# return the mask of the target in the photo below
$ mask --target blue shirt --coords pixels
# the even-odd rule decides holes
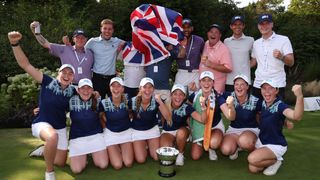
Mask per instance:
[[[167,121],[164,121],[163,129],[167,131],[169,131],[178,130],[179,128],[187,126],[187,120],[195,110],[191,105],[184,103],[178,109],[174,109],[172,112],[172,124],[170,127],[167,123]]]
[[[268,108],[264,100],[262,103],[261,114],[259,127],[260,129],[259,138],[262,144],[273,144],[278,145],[287,146],[287,143],[285,138],[282,132],[283,127],[285,118],[287,118],[283,115],[283,111],[288,108],[289,108],[288,105],[283,102],[278,98],[274,101],[274,103],[269,107]]]
[[[256,115],[259,110],[260,112],[260,109],[261,105],[258,105],[262,102],[258,98],[252,95],[249,95],[249,97],[245,103],[241,105],[236,97],[235,93],[233,92],[231,93],[226,93],[223,95],[225,100],[230,94],[234,99],[234,104],[236,112],[236,115],[235,120],[231,121],[231,122],[230,126],[234,128],[257,128],[258,126],[257,120],[256,119]]]
[[[131,107],[133,114],[132,126],[131,127],[136,130],[148,130],[152,128],[156,125],[158,124],[158,120],[157,116],[159,104],[155,101],[154,97],[153,96],[149,105],[145,111],[142,107],[142,106],[139,107],[141,108],[137,110],[136,99],[137,95],[136,97],[133,97],[131,101],[129,103],[129,107]]]
[[[89,49],[93,52],[94,56],[93,72],[104,75],[113,75],[117,72],[115,67],[116,63],[117,51],[119,45],[122,41],[123,40],[116,38],[118,37],[113,37],[109,40],[105,40],[100,36],[93,38],[89,39],[85,46],[85,48]]]
[[[61,129],[66,127],[66,111],[68,107],[69,100],[71,97],[75,92],[75,87],[71,85],[70,85],[66,88],[63,91],[57,79],[53,79],[53,78],[45,74],[43,74],[43,78],[41,84],[40,94],[39,101],[39,109],[40,107],[39,115],[34,119],[32,123],[34,124],[40,122],[46,122],[50,124],[54,129]]]
[[[126,103],[122,102],[120,103],[119,107],[117,107],[113,104],[112,99],[112,97],[108,97],[110,98],[104,99],[102,100],[100,104],[100,111],[104,112],[106,116],[106,128],[113,132],[120,132],[129,129],[131,124],[127,107]]]
[[[95,113],[92,109],[92,99],[85,101],[82,100],[79,95],[75,95],[70,99],[69,103],[69,107],[71,122],[69,137],[71,139],[93,135],[104,132],[103,131],[100,122],[99,117],[98,108]],[[100,99],[99,101],[96,103],[99,103]]]

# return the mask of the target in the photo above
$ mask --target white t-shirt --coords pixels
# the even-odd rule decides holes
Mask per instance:
[[[232,36],[224,40],[224,44],[228,47],[231,53],[232,59],[233,68],[232,72],[227,74],[227,79],[226,84],[229,85],[233,85],[234,83],[233,84],[234,77],[241,74],[246,75],[249,79],[249,84],[251,84],[250,67],[250,55],[254,41],[255,40],[251,37],[249,36],[245,36],[244,34],[239,38],[237,39]]]
[[[124,68],[124,84],[126,87],[133,88],[138,88],[141,80],[143,78],[146,76],[146,73],[143,66],[135,66],[125,65]]]
[[[286,87],[286,74],[284,68],[285,63],[281,60],[273,57],[273,51],[276,49],[280,50],[283,56],[293,53],[292,45],[288,37],[281,35],[279,35],[273,32],[273,34],[267,39],[260,38],[254,42],[253,46],[252,57],[257,59],[257,68],[255,72],[255,78],[253,86],[257,88],[260,88],[262,81],[265,80],[271,79],[280,87]]]

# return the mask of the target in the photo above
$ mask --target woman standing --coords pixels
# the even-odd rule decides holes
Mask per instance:
[[[130,127],[131,122],[130,121],[128,109],[128,99],[124,92],[124,83],[122,79],[118,77],[115,77],[110,80],[110,89],[112,96],[102,100],[100,104],[100,114],[102,125],[104,128],[104,136],[111,165],[116,169],[122,169],[123,164],[127,167],[131,167],[133,163],[134,158],[133,154],[132,139],[132,130]]]
[[[99,119],[98,106],[101,99],[94,96],[93,91],[93,87],[92,83],[90,79],[84,78],[79,81],[78,88],[78,94],[72,97],[69,102],[69,107],[71,122],[70,132],[69,135],[70,139],[69,148],[70,166],[73,173],[81,173],[86,166],[87,162],[87,155],[92,154],[93,161],[96,166],[102,169],[106,168],[108,164],[108,157],[103,137],[102,130]]]

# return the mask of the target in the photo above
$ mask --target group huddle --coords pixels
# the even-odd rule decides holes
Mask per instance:
[[[116,40],[104,38],[104,29],[111,28],[113,33],[113,24],[101,22],[101,38],[89,41],[87,47],[92,48],[93,58],[93,72],[89,73],[91,77],[83,77],[85,69],[80,66],[83,62],[87,63],[86,56],[79,58],[74,48],[73,52],[79,65],[76,66],[65,62],[59,69],[57,78],[50,77],[33,67],[19,45],[22,35],[15,31],[8,33],[8,37],[18,64],[41,85],[39,104],[39,110],[32,124],[32,135],[45,141],[45,145],[31,153],[44,156],[46,167],[45,179],[55,179],[54,165],[64,166],[69,155],[71,172],[80,173],[85,169],[87,162],[87,155],[91,154],[94,163],[98,168],[105,169],[110,163],[113,168],[131,167],[134,163],[144,163],[149,155],[157,162],[158,158],[156,151],[159,147],[176,147],[179,152],[175,164],[183,167],[185,149],[186,143],[191,141],[191,158],[196,161],[202,157],[203,150],[208,151],[210,160],[218,160],[217,149],[232,160],[237,159],[239,151],[248,151],[248,167],[250,172],[255,173],[262,171],[266,175],[274,175],[282,164],[283,156],[287,150],[287,143],[282,131],[286,119],[301,121],[303,113],[303,95],[300,85],[293,85],[292,90],[297,99],[294,110],[284,103],[281,88],[285,88],[282,77],[268,78],[280,72],[275,70],[278,63],[282,65],[291,63],[291,55],[287,55],[279,50],[273,50],[270,56],[268,48],[273,46],[272,38],[277,38],[270,25],[272,17],[266,14],[259,16],[259,29],[263,37],[266,33],[271,40],[261,40],[262,55],[259,51],[259,42],[253,45],[254,63],[258,65],[255,82],[251,88],[250,69],[244,69],[227,59],[231,56],[228,49],[220,40],[222,29],[218,24],[211,25],[208,30],[208,40],[205,44],[196,36],[192,35],[193,28],[191,20],[187,19],[183,21],[183,27],[186,38],[176,47],[167,47],[177,59],[178,71],[175,83],[169,91],[165,86],[169,86],[168,76],[165,72],[170,71],[168,64],[171,60],[167,59],[147,67],[146,77],[141,77],[140,67],[131,67],[125,64],[125,70],[127,74],[123,79],[112,74],[103,74],[96,58],[95,51],[102,50],[97,43],[110,40],[118,45],[122,43]],[[40,44],[54,52],[54,45],[38,35],[36,37]],[[240,16],[234,16],[229,27],[244,25],[244,19]],[[78,30],[74,34],[75,49],[80,37],[85,38],[84,33]],[[70,112],[71,125],[68,138],[66,124],[66,112]],[[234,27],[234,36],[238,35],[245,39],[241,29]],[[229,127],[225,128],[222,119],[222,114],[230,122]],[[112,46],[116,55],[120,48]],[[224,43],[230,43],[237,38],[233,37]],[[231,72],[235,75],[232,78],[226,75]],[[275,58],[268,62],[267,56]],[[107,84],[98,83],[106,80]],[[238,57],[232,57],[233,62]],[[273,62],[277,57],[279,62]],[[199,59],[197,63],[192,59]],[[243,70],[247,73],[238,73]],[[260,54],[264,59],[260,60]]]

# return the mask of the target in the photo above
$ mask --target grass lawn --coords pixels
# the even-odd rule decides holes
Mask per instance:
[[[309,112],[304,115],[303,121],[295,124],[294,130],[285,130],[285,134],[288,142],[288,150],[284,157],[285,161],[276,175],[271,178],[274,179],[320,179],[320,112]],[[42,142],[31,136],[31,129],[0,129],[0,135],[2,138],[0,141],[0,147],[1,151],[0,158],[0,180],[32,180],[44,178],[45,164],[43,159],[32,159],[28,157],[28,152]],[[206,154],[198,161],[192,161],[190,157],[190,146],[188,146],[185,154],[186,158],[184,167],[176,167],[177,175],[170,179],[200,179],[205,180],[210,179],[272,179],[261,174],[256,175],[248,173],[247,166],[247,162],[246,158],[248,154],[245,152],[241,152],[238,159],[234,161],[229,160],[228,157],[223,157],[219,152],[219,161],[208,161],[208,154]],[[89,179],[93,180],[102,179],[124,179],[128,180],[143,179],[165,179],[158,176],[158,163],[149,159],[145,164],[136,164],[131,168],[126,168],[116,171],[110,166],[105,170],[96,169],[90,160],[85,171],[79,175],[74,175],[68,166],[61,168],[56,168],[56,175],[58,180],[81,179]]]

